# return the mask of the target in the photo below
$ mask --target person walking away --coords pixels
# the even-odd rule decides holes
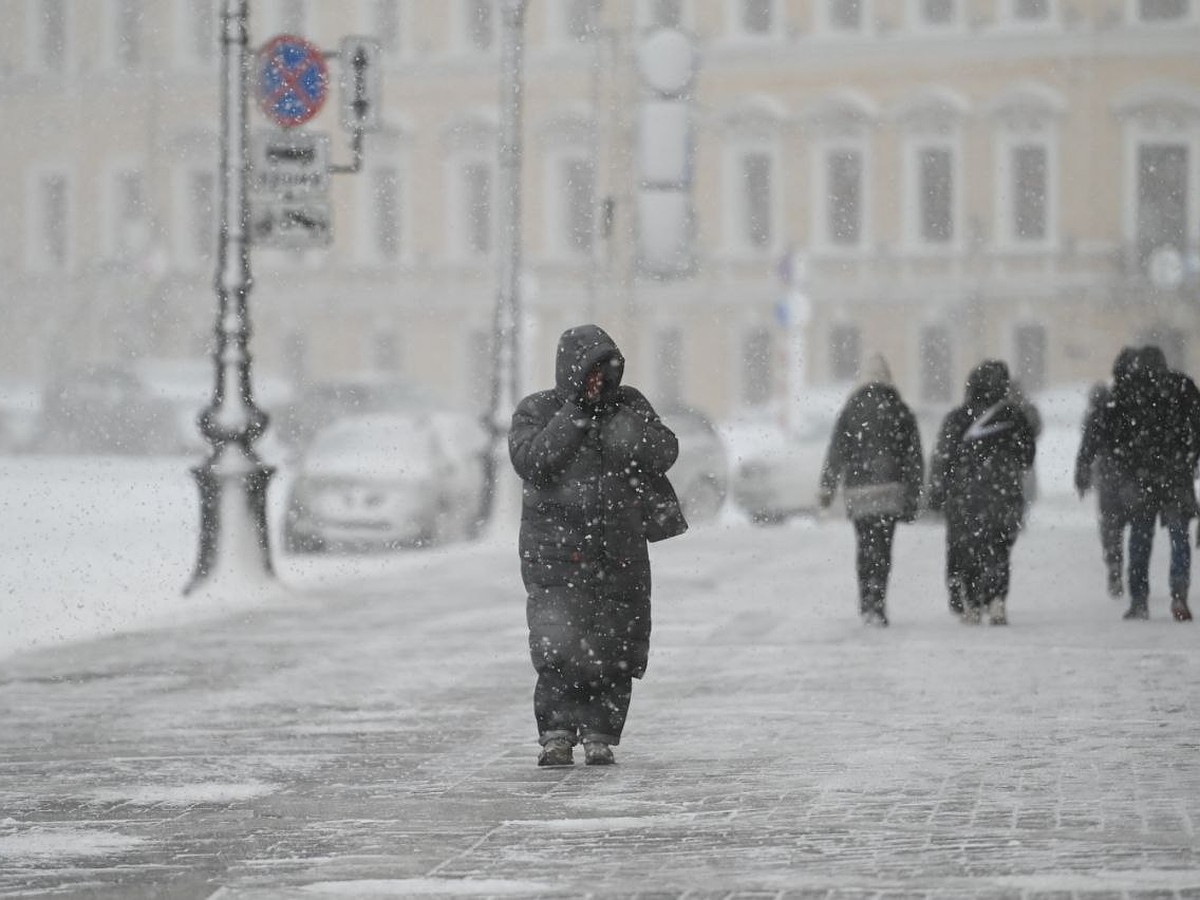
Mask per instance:
[[[874,354],[864,368],[863,382],[848,398],[836,420],[820,477],[819,504],[828,509],[841,483],[848,517],[853,521],[856,538],[856,561],[860,615],[866,624],[887,626],[886,596],[891,566],[893,540],[897,521],[911,522],[915,518],[924,474],[920,437],[916,419],[893,383],[885,358]]]
[[[1080,457],[1086,464],[1095,454],[1106,453],[1111,460],[1129,524],[1127,552],[1127,584],[1131,604],[1123,616],[1127,621],[1148,619],[1149,569],[1155,525],[1167,493],[1163,462],[1173,431],[1171,409],[1163,379],[1156,374],[1143,349],[1136,349],[1114,362],[1114,378],[1109,402],[1100,409],[1088,447],[1081,447]]]
[[[956,600],[962,607],[962,621],[978,625],[985,611],[993,625],[1004,625],[1008,623],[1006,601],[1010,582],[1011,552],[1022,525],[1024,505],[1023,489],[1025,472],[1034,464],[1036,445],[1032,425],[1009,396],[1010,378],[1006,363],[987,359],[975,367],[967,378],[964,403],[945,416],[930,467],[929,508],[944,511],[947,531],[947,582],[953,608]]]
[[[1129,492],[1123,485],[1120,473],[1107,449],[1098,445],[1098,430],[1101,414],[1111,401],[1111,390],[1108,384],[1096,383],[1089,393],[1088,406],[1083,420],[1080,446],[1076,459],[1074,477],[1075,488],[1081,500],[1094,486],[1097,493],[1098,522],[1103,561],[1105,566],[1108,596],[1119,599],[1124,595],[1124,550],[1125,530],[1130,522],[1130,511],[1126,504],[1126,498]],[[1133,348],[1125,348],[1118,356],[1113,366],[1114,379],[1130,365],[1134,352]]]
[[[647,667],[651,626],[651,574],[647,541],[681,533],[687,526],[665,474],[677,458],[678,440],[639,391],[622,383],[625,361],[612,338],[596,324],[568,328],[558,340],[554,387],[525,396],[515,410],[509,435],[510,459],[524,486],[519,546],[522,577],[526,589],[530,653],[537,676],[533,704],[541,748],[539,766],[572,765],[574,746],[582,740],[587,765],[613,764],[612,747],[619,744],[631,699],[633,679],[642,677]]]
[[[1043,424],[1041,415],[1036,406],[1025,391],[1023,386],[1019,380],[1013,379],[1010,385],[1010,396],[1013,403],[1024,415],[1031,426],[1035,443],[1040,439]],[[1035,502],[1038,496],[1039,488],[1036,467],[1031,467],[1025,471],[1023,490],[1024,503],[1023,516],[1023,524],[1028,515],[1030,506]]]
[[[1171,598],[1171,612],[1174,619],[1181,622],[1191,621],[1192,617],[1188,603],[1192,551],[1189,534],[1190,521],[1197,513],[1195,490],[1196,464],[1200,449],[1200,391],[1193,380],[1184,373],[1169,368],[1165,356],[1159,347],[1151,345],[1142,349],[1151,376],[1158,380],[1166,399],[1162,413],[1168,422],[1165,445],[1159,459],[1163,484],[1159,513],[1162,524],[1168,529],[1170,548],[1169,583]]]

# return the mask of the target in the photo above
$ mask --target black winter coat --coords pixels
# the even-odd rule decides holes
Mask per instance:
[[[1001,363],[983,362],[968,377],[965,403],[945,416],[931,464],[929,507],[944,510],[949,525],[1016,532],[1022,523],[1024,508],[1024,474],[1035,462],[1036,442],[1033,427],[1024,414],[1008,397],[1008,370]]]
[[[1097,490],[1099,510],[1102,515],[1111,516],[1127,519],[1131,512],[1128,501],[1136,491],[1127,484],[1107,448],[1101,446],[1099,437],[1102,417],[1105,409],[1111,402],[1111,391],[1106,385],[1099,385],[1092,391],[1082,427],[1082,438],[1076,459],[1074,479],[1076,489],[1081,495],[1093,487]]]
[[[886,510],[886,514],[909,521],[915,517],[924,476],[920,436],[915,417],[894,386],[883,382],[871,382],[859,388],[850,395],[837,418],[821,473],[821,490],[831,496],[841,479],[847,489],[880,487],[879,498],[862,504],[866,511],[888,504],[884,490],[894,487],[900,499],[898,508]],[[852,503],[848,502],[847,511],[851,517],[859,517]]]
[[[558,345],[555,388],[529,395],[517,406],[509,435],[510,458],[523,483],[523,505],[519,544],[522,575],[528,594],[527,615],[534,668],[571,669],[588,679],[620,671],[640,678],[648,662],[651,582],[642,494],[646,477],[665,474],[678,456],[677,439],[638,390],[620,384],[625,362],[614,342],[601,328],[590,324],[565,331]],[[599,362],[608,365],[600,400],[591,405],[583,400],[583,382],[589,370]]]

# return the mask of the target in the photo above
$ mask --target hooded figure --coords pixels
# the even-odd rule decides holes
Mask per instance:
[[[558,342],[555,387],[529,395],[516,407],[509,436],[510,459],[523,484],[523,506],[519,542],[522,576],[526,588],[530,651],[538,678],[533,701],[541,746],[540,765],[570,765],[573,745],[582,740],[589,765],[613,762],[611,747],[619,743],[631,696],[632,679],[642,677],[648,663],[651,579],[647,540],[679,534],[686,526],[665,475],[678,454],[677,439],[638,390],[622,384],[625,361],[611,337],[597,325],[584,325],[566,330]]]
[[[923,462],[919,432],[915,417],[892,383],[886,360],[876,353],[864,367],[864,382],[848,398],[836,421],[821,473],[819,501],[822,507],[829,506],[841,482],[848,516],[853,521],[856,534],[856,562],[859,593],[859,612],[866,624],[887,625],[885,602],[891,563],[891,550],[897,520],[912,521],[916,515],[923,476]]]
[[[1008,367],[1002,361],[988,360],[979,364],[967,378],[964,403],[945,417],[930,466],[929,508],[944,510],[947,528],[947,579],[951,608],[969,623],[978,623],[986,607],[992,624],[1007,624],[1006,600],[1009,584],[1011,550],[1023,522],[1025,473],[1034,463],[1036,438],[1030,422],[1011,398]]]
[[[1133,621],[1148,618],[1149,566],[1155,522],[1159,517],[1170,532],[1171,546],[1170,583],[1173,617],[1180,622],[1192,620],[1187,600],[1190,583],[1191,554],[1187,534],[1188,523],[1196,513],[1193,479],[1200,443],[1200,395],[1190,377],[1170,370],[1159,347],[1138,348],[1114,365],[1114,382],[1108,403],[1103,407],[1090,434],[1086,433],[1079,459],[1106,454],[1118,480],[1129,521],[1128,584],[1131,604],[1124,617]]]

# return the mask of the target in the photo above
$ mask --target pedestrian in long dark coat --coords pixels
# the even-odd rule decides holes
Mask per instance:
[[[945,416],[930,466],[929,508],[944,511],[947,530],[947,580],[952,609],[960,609],[964,623],[977,624],[986,612],[992,625],[1007,624],[1006,601],[1009,587],[1011,552],[1022,525],[1024,506],[1023,488],[1026,470],[1034,464],[1036,443],[1031,423],[1009,397],[1009,370],[1004,362],[989,359],[979,364],[967,378],[964,404]]]
[[[1190,376],[1169,368],[1164,354],[1158,346],[1146,346],[1142,352],[1152,376],[1157,379],[1166,398],[1163,414],[1170,424],[1160,461],[1163,492],[1159,512],[1161,523],[1168,530],[1170,546],[1169,582],[1172,614],[1177,621],[1191,621],[1192,617],[1188,603],[1192,551],[1188,532],[1191,519],[1197,515],[1195,484],[1197,458],[1200,453],[1200,391]]]
[[[1082,437],[1076,460],[1074,478],[1076,490],[1081,499],[1094,487],[1097,493],[1098,523],[1108,594],[1118,599],[1124,595],[1124,552],[1125,530],[1131,522],[1131,510],[1128,499],[1132,490],[1126,484],[1108,449],[1099,444],[1100,424],[1105,409],[1112,402],[1110,386],[1099,382],[1090,390],[1088,405],[1082,425]],[[1113,367],[1114,381],[1121,378],[1132,362],[1135,350],[1127,347],[1118,355]]]
[[[667,529],[649,536],[657,538],[681,532],[686,526],[665,474],[677,457],[678,442],[640,391],[622,384],[625,361],[611,337],[596,325],[582,325],[565,331],[558,342],[555,387],[523,398],[513,416],[509,440],[511,462],[523,482],[523,506],[519,543],[522,576],[526,588],[530,651],[538,675],[533,705],[541,744],[540,765],[571,765],[573,745],[582,740],[588,765],[613,763],[612,746],[619,744],[631,697],[632,679],[642,677],[647,667],[651,626],[651,574],[647,543],[649,529]]]
[[[924,471],[920,437],[916,419],[892,382],[890,371],[884,358],[876,354],[864,368],[864,383],[849,396],[835,423],[821,474],[819,501],[823,508],[829,506],[841,482],[848,516],[853,521],[856,537],[856,565],[859,595],[859,613],[865,623],[887,626],[886,595],[891,567],[892,547],[897,521],[912,521],[916,516]]]
[[[1177,442],[1190,440],[1184,433],[1186,416],[1158,355],[1141,348],[1114,363],[1114,380],[1108,403],[1101,408],[1092,434],[1085,434],[1085,446],[1081,446],[1080,460],[1086,464],[1097,454],[1106,453],[1111,460],[1129,521],[1127,562],[1130,606],[1123,617],[1134,620],[1148,618],[1149,568],[1156,521],[1161,514],[1166,522],[1184,521],[1184,531],[1191,514],[1186,510],[1195,503],[1184,495],[1173,459]]]

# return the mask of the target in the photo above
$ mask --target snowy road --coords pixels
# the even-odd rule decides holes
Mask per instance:
[[[898,538],[889,630],[865,630],[854,617],[851,532],[843,520],[759,530],[734,520],[655,547],[655,637],[648,677],[638,685],[615,769],[537,770],[521,597],[511,539],[389,559],[282,562],[280,578],[294,589],[288,602],[235,616],[17,653],[0,660],[0,896],[223,898],[458,896],[921,897],[1200,897],[1200,631],[1168,620],[1162,546],[1154,559],[1150,623],[1120,622],[1121,606],[1104,595],[1094,527],[1085,508],[1053,499],[1040,509],[1017,548],[1010,628],[967,628],[950,619],[941,586],[942,532],[935,524],[905,527]],[[125,631],[136,590],[172,596],[191,563],[192,487],[168,475],[156,489],[132,495],[133,521],[102,501],[56,498],[37,513],[7,501],[0,597],[13,621],[35,621],[14,596],[30,591],[71,611],[73,584],[89,606],[108,589],[114,631]],[[173,614],[145,595],[146,621],[169,623]],[[53,559],[49,539],[68,547],[57,570],[38,572]],[[107,515],[120,518],[125,540],[113,558],[117,527],[103,528]]]

